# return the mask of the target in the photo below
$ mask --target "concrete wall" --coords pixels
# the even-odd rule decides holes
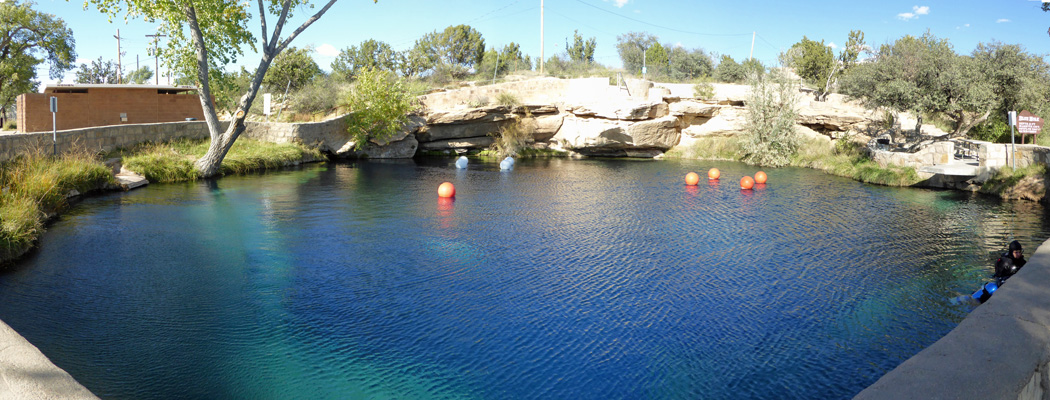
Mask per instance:
[[[1026,265],[986,302],[968,315],[959,325],[940,340],[904,362],[855,397],[862,400],[877,399],[1046,399],[1050,394],[1050,300],[1045,288],[1050,287],[1050,241],[1046,241],[1034,252]]]
[[[206,138],[210,136],[204,121],[185,121],[181,122],[106,126],[57,131],[57,152],[64,153],[76,150],[101,151],[110,151],[121,147],[126,148],[145,142],[161,142],[179,138]],[[282,123],[248,122],[242,137],[277,143],[287,143],[295,141],[317,146],[323,151],[333,151],[346,142],[346,125],[344,116],[340,116],[325,121],[312,123]],[[19,154],[38,151],[51,154],[53,143],[52,132],[29,133],[0,135],[0,161],[8,160]],[[224,130],[228,125],[228,121],[221,124]]]
[[[914,153],[879,150],[873,150],[871,153],[871,159],[884,169],[887,165],[894,165],[920,168],[925,166],[942,165],[947,164],[953,160],[955,151],[953,142],[936,142]]]
[[[64,153],[75,150],[108,151],[121,147],[128,147],[148,141],[159,142],[181,137],[204,138],[209,136],[206,125],[202,120],[191,122],[180,122],[110,126],[64,130],[57,132],[57,152]],[[52,132],[39,132],[4,135],[0,135],[0,161],[5,161],[19,154],[37,151],[51,153],[53,143]]]
[[[112,125],[183,121],[187,118],[204,119],[199,96],[195,94],[159,94],[158,88],[135,88],[88,88],[86,93],[25,93],[17,97],[18,123],[18,132],[39,132],[52,130],[52,115],[49,104],[49,97],[53,96],[58,98],[59,111],[56,120],[57,129],[61,130]],[[126,115],[128,121],[121,121],[121,113]]]

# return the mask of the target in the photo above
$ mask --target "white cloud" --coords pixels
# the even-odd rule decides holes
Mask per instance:
[[[918,18],[919,15],[928,15],[931,7],[925,6],[913,6],[913,12],[898,13],[897,18],[906,21],[913,19]]]
[[[604,0],[602,1],[607,2],[611,1],[613,2],[615,7],[620,8],[624,7],[630,0]]]
[[[77,58],[75,61],[76,64],[91,64],[92,60],[93,62],[94,60],[83,58]]]
[[[834,50],[834,49],[838,49],[838,46],[833,42],[829,42],[827,46]]]
[[[1004,23],[1011,22],[1011,20],[1003,18],[996,20],[996,23]]]
[[[325,43],[317,47],[315,51],[322,56],[329,57],[335,57],[339,55],[339,50],[334,47],[333,45]]]

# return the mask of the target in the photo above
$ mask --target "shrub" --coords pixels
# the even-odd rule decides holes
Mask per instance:
[[[515,156],[524,149],[528,147],[529,142],[533,141],[533,134],[536,128],[535,119],[528,115],[523,118],[519,118],[513,123],[500,127],[498,132],[494,134],[495,138],[492,148],[496,155],[501,158],[509,156]]]
[[[771,73],[767,75],[756,75],[751,78],[751,90],[746,104],[747,112],[743,145],[744,159],[748,163],[766,166],[782,166],[788,164],[792,156],[797,152],[800,145],[800,138],[795,129],[795,124],[797,99],[794,87],[789,80],[778,73]]]
[[[496,102],[500,105],[505,106],[511,107],[520,106],[522,103],[516,94],[510,92],[502,91],[497,96]]]
[[[370,139],[384,140],[396,134],[408,121],[408,113],[413,110],[413,103],[416,99],[405,88],[403,80],[387,72],[374,69],[367,69],[362,71],[350,93],[348,104],[351,112],[348,116],[348,131],[355,144],[355,148],[359,149]]]
[[[335,78],[329,77],[323,77],[311,81],[303,87],[289,96],[290,109],[298,113],[313,114],[327,114],[336,110],[342,105],[341,103],[346,97],[349,91],[349,86]]]
[[[693,88],[694,92],[694,97],[698,99],[705,100],[709,100],[714,99],[716,93],[713,84],[705,79],[700,82],[694,84]]]

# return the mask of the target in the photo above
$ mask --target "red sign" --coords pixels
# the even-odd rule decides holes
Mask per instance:
[[[1017,116],[1017,128],[1019,133],[1024,134],[1039,134],[1044,123],[1042,119],[1026,110],[1024,110]]]

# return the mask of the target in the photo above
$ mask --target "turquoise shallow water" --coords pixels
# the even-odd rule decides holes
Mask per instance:
[[[49,228],[37,251],[0,278],[0,317],[96,394],[106,398],[401,398],[542,399],[666,398],[671,399],[848,398],[953,328],[970,310],[948,299],[973,290],[991,274],[991,261],[1009,239],[1019,239],[1031,250],[1049,236],[1046,211],[1038,204],[1005,202],[964,193],[870,186],[804,169],[770,169],[770,183],[753,191],[739,191],[737,181],[755,168],[735,163],[617,160],[521,160],[512,172],[500,172],[496,164],[474,161],[466,171],[453,168],[452,159],[319,165],[265,175],[188,184],[152,185],[145,189],[87,199]],[[690,188],[682,184],[686,171],[704,172],[712,166],[722,169],[723,180]],[[435,188],[444,180],[457,184],[456,201],[438,201]]]

